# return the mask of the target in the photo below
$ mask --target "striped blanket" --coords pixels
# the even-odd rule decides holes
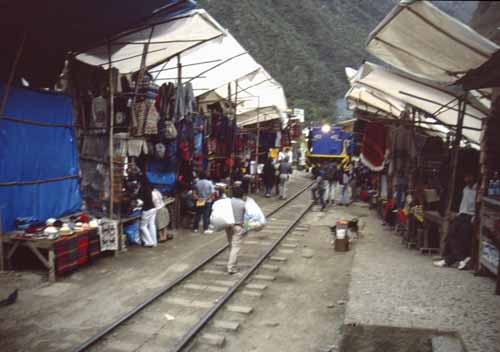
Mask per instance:
[[[99,236],[96,230],[91,230],[83,232],[67,237],[58,239],[54,245],[54,249],[56,258],[56,272],[59,274],[73,270],[86,263],[92,258],[96,256],[100,253]]]

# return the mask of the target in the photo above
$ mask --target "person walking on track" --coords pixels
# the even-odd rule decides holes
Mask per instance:
[[[238,272],[236,265],[241,247],[241,243],[243,238],[244,229],[243,227],[245,211],[245,202],[243,199],[243,190],[240,188],[233,189],[233,194],[231,201],[234,216],[235,224],[225,229],[229,246],[229,259],[227,265],[227,270],[230,275],[234,274]]]
[[[264,196],[268,198],[271,197],[272,190],[274,186],[275,180],[275,171],[272,158],[269,158],[265,164],[263,168],[263,180],[265,187],[266,191]]]
[[[286,199],[287,195],[288,185],[292,172],[292,167],[289,161],[289,157],[285,157],[283,161],[281,163],[279,167],[280,183],[280,199]]]

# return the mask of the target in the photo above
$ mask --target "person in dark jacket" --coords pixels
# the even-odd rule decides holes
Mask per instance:
[[[266,190],[265,196],[268,198],[271,197],[272,190],[274,186],[275,180],[275,169],[273,163],[273,159],[269,158],[266,162],[263,169],[263,180]]]

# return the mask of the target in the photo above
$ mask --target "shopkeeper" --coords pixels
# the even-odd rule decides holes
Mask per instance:
[[[450,226],[443,253],[443,259],[432,263],[439,267],[450,266],[458,262],[458,269],[464,270],[470,260],[473,229],[473,221],[475,214],[477,186],[472,175],[466,175],[464,179],[466,185],[463,190],[458,216],[452,222]]]

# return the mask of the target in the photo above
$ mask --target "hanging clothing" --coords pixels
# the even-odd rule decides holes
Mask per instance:
[[[417,151],[412,133],[409,128],[403,127],[398,127],[391,132],[391,147],[390,156],[393,167],[393,172],[397,175],[402,175],[407,173],[409,168],[414,164],[417,156]]]
[[[108,119],[107,101],[103,96],[98,96],[92,100],[92,124],[94,128],[106,128]]]
[[[185,92],[183,84],[179,84],[177,88],[176,94],[175,109],[175,120],[179,121],[183,119],[185,114]]]
[[[185,94],[185,117],[189,116],[193,114],[197,111],[196,98],[195,98],[193,89],[192,85],[189,81],[185,86],[184,90]]]
[[[146,101],[146,110],[147,108],[144,130],[144,134],[147,135],[157,135],[158,133],[158,123],[160,118],[155,106],[154,105],[154,100],[148,99]]]

